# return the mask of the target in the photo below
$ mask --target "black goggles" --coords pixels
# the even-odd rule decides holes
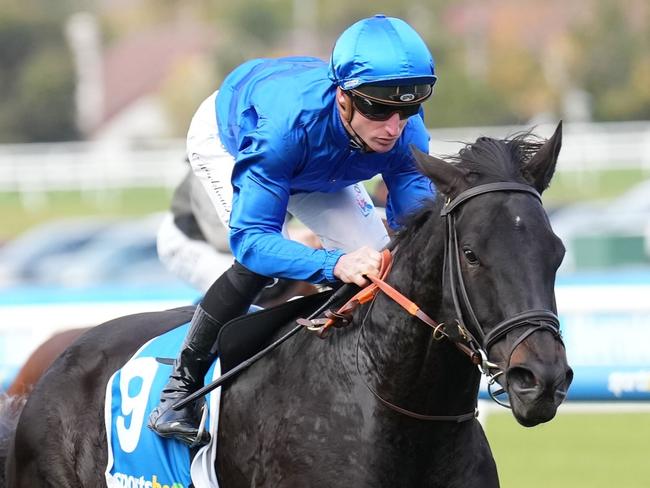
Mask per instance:
[[[419,113],[421,105],[420,103],[406,105],[388,104],[383,104],[365,97],[353,92],[348,92],[351,98],[354,106],[363,116],[371,120],[378,121],[384,121],[389,119],[394,113],[398,113],[401,120],[407,119]]]

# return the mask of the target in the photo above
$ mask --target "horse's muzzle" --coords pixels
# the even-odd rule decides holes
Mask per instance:
[[[534,334],[521,345],[519,349],[526,349],[513,355],[518,360],[512,361],[505,374],[506,389],[508,393],[514,416],[520,424],[529,427],[551,420],[555,415],[560,404],[564,401],[573,378],[573,371],[568,365],[563,347],[558,347],[556,354],[544,357],[534,353],[540,345],[536,339],[544,341],[543,337],[549,334]]]

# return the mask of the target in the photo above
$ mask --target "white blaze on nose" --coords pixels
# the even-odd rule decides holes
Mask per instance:
[[[520,216],[516,216],[514,220],[515,222],[515,226],[518,227],[521,225],[521,218]]]

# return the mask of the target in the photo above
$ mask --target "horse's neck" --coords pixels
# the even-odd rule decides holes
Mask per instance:
[[[413,317],[381,292],[372,306],[358,317],[364,321],[361,342],[360,369],[368,381],[382,394],[396,402],[411,404],[413,409],[424,408],[462,408],[467,402],[467,398],[475,394],[474,377],[470,377],[471,367],[467,358],[447,342],[434,340],[431,327]],[[445,232],[439,222],[430,223],[410,238],[401,242],[389,277],[387,281],[437,322],[441,322],[454,314],[443,307],[443,272]],[[450,391],[458,391],[459,395],[453,399],[445,398]],[[445,396],[435,392],[445,389]],[[440,413],[460,413],[444,411]]]

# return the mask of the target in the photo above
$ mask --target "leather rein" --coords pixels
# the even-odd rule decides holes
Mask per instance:
[[[446,236],[444,252],[444,270],[446,270],[456,315],[455,326],[448,329],[448,324],[436,322],[417,305],[385,281],[392,267],[392,253],[387,249],[383,250],[379,276],[367,276],[370,283],[336,311],[328,310],[322,318],[298,319],[297,323],[324,339],[332,327],[342,327],[352,323],[352,311],[362,304],[372,301],[381,291],[410,314],[433,329],[433,338],[437,340],[448,339],[476,365],[481,373],[488,377],[488,391],[493,400],[505,407],[510,406],[496,397],[504,391],[493,392],[491,388],[504,371],[488,360],[487,351],[498,341],[514,330],[525,326],[529,326],[514,343],[510,350],[508,362],[517,346],[537,330],[549,330],[561,341],[559,320],[556,314],[549,310],[528,310],[507,318],[485,333],[470,303],[462,274],[454,211],[465,202],[476,196],[493,192],[519,192],[531,194],[541,203],[541,195],[530,186],[514,182],[497,182],[477,186],[463,191],[452,200],[447,200],[441,212],[441,217],[446,220]],[[373,395],[385,405],[395,411],[420,420],[462,422],[476,417],[478,413],[476,408],[471,412],[459,415],[428,415],[410,411],[384,399],[366,382]],[[480,340],[476,339],[465,324],[463,308]],[[498,371],[492,375],[491,370]]]

